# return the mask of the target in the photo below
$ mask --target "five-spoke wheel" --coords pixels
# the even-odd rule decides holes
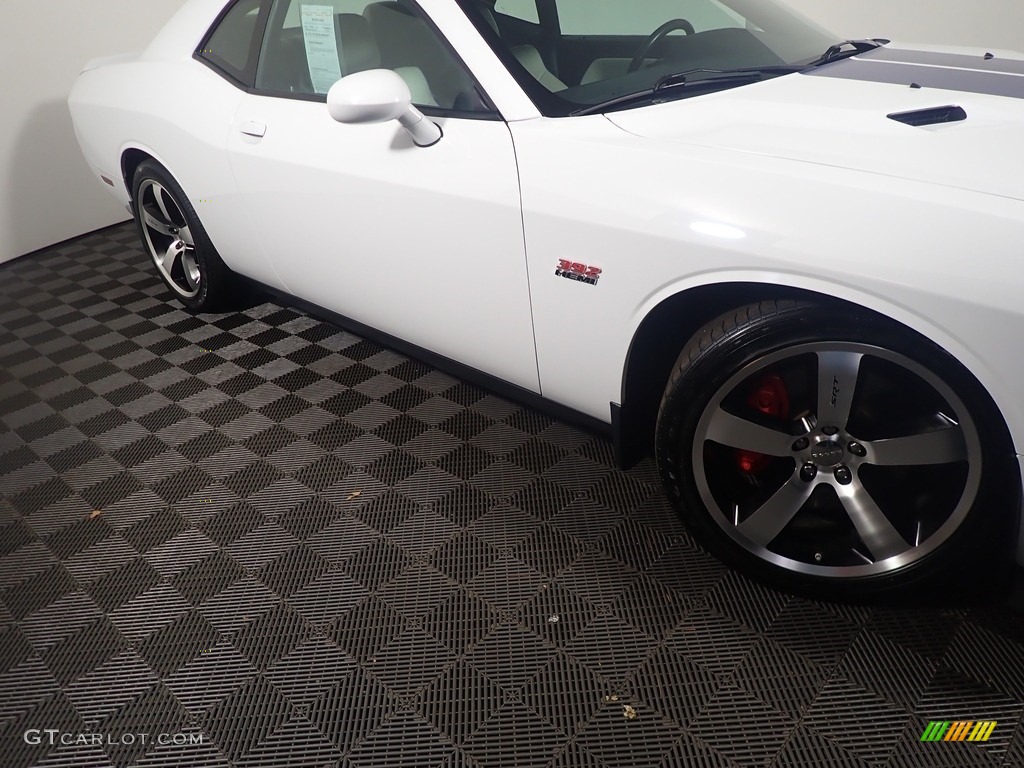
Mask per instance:
[[[988,398],[976,390],[969,376],[941,351],[891,324],[868,316],[854,321],[817,305],[790,302],[748,306],[704,329],[683,352],[663,401],[658,430],[658,453],[663,477],[684,518],[705,543],[728,560],[788,585],[826,591],[868,592],[915,581],[943,567],[992,516],[978,511],[997,478],[1001,454],[1012,454],[989,423]]]
[[[133,179],[133,198],[136,221],[142,242],[165,284],[182,304],[195,311],[207,311],[224,306],[231,274],[218,255],[191,204],[178,184],[162,166],[151,159],[139,164]]]
[[[149,250],[161,275],[170,288],[185,298],[193,298],[199,293],[202,277],[195,251],[195,243],[186,220],[173,196],[157,181],[147,178],[140,185],[136,199],[142,221],[142,231],[145,244]]]

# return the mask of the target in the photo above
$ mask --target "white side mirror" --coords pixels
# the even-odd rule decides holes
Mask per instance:
[[[353,124],[380,123],[396,120],[408,131],[417,146],[427,147],[437,143],[442,137],[441,129],[412,105],[409,87],[401,77],[392,70],[376,69],[356,73],[340,79],[330,89],[327,96],[327,107],[332,118],[340,123]]]

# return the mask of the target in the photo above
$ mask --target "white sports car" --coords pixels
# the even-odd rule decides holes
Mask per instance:
[[[100,180],[134,213],[143,243],[174,298],[200,312],[230,301],[237,275],[486,384],[509,396],[574,417],[612,434],[622,463],[653,451],[669,495],[692,532],[724,561],[785,588],[839,597],[921,588],[961,574],[972,558],[1024,562],[1020,531],[1024,299],[1024,56],[1012,53],[897,46],[885,40],[842,41],[772,0],[190,0],[143,53],[91,62],[74,86],[69,103],[83,152]]]

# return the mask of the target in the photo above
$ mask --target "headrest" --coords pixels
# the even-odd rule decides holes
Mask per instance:
[[[367,20],[360,14],[342,13],[335,16],[338,39],[339,55],[343,76],[370,69],[381,67],[381,55]]]

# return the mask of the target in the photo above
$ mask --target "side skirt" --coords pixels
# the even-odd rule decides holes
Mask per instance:
[[[255,289],[269,295],[283,303],[302,310],[309,314],[334,323],[357,335],[388,347],[402,354],[420,361],[462,380],[479,386],[507,399],[571,424],[591,433],[609,438],[617,445],[619,441],[615,434],[617,427],[615,423],[608,423],[546,398],[539,394],[394,336],[303,299],[246,278],[239,277],[253,285]]]

